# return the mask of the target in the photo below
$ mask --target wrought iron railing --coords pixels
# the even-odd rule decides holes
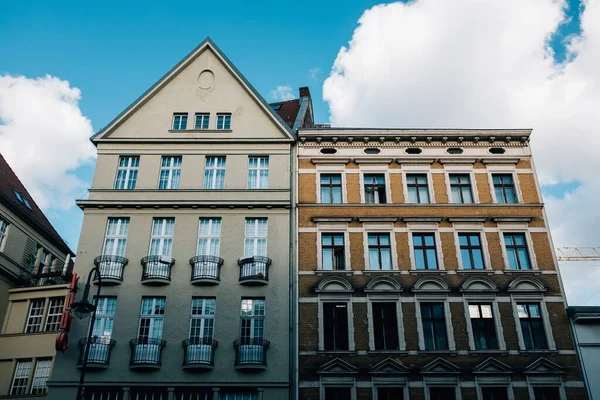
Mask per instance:
[[[73,265],[72,259],[66,267],[66,268],[58,263],[48,266],[41,264],[32,270],[25,268],[19,266],[19,279],[18,286],[23,287],[41,286],[61,284],[66,284],[70,282],[72,277],[74,263]]]
[[[214,354],[219,342],[211,338],[192,338],[181,341],[184,351],[184,357],[183,366],[214,366]]]
[[[130,340],[131,353],[130,364],[132,366],[142,366],[146,365],[151,366],[160,366],[161,364],[162,349],[166,346],[166,341],[161,339],[143,337]]]
[[[98,268],[100,272],[101,279],[105,279],[123,281],[123,272],[124,268],[128,263],[128,259],[124,257],[113,255],[102,255],[94,258],[94,263]]]
[[[245,338],[234,341],[233,344],[236,352],[235,359],[235,366],[250,366],[254,365],[265,366],[267,365],[266,352],[270,344],[270,342],[261,338]]]
[[[87,365],[109,365],[111,350],[116,343],[116,341],[105,337],[93,337],[88,340],[86,337],[79,340],[79,345],[80,351],[78,365],[83,365],[83,359],[85,355],[86,341],[89,347],[87,361]]]
[[[240,267],[240,281],[251,280],[259,280],[268,281],[268,274],[269,268],[271,264],[271,259],[267,257],[261,256],[253,256],[249,257],[243,257],[237,260]]]
[[[205,279],[219,281],[220,279],[220,269],[223,264],[224,260],[220,257],[209,255],[199,255],[194,257],[190,258],[189,262],[191,266],[191,281]]]
[[[142,281],[154,279],[169,281],[171,280],[171,268],[175,263],[175,259],[170,257],[155,255],[150,255],[152,256],[147,256],[141,259],[141,263],[143,267],[142,277]]]

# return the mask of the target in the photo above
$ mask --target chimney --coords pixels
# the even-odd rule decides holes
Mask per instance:
[[[299,92],[300,98],[308,97],[309,98],[311,97],[310,92],[308,87],[300,87]]]

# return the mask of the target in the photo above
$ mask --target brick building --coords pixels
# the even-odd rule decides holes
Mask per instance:
[[[299,399],[351,400],[444,399],[585,399],[585,394],[565,310],[565,300],[529,144],[530,130],[406,130],[313,128],[298,130],[297,164],[298,322],[298,349]]]

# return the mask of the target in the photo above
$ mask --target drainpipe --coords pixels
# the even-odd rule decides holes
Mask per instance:
[[[295,180],[294,178],[295,172],[294,161],[295,141],[290,144],[290,182],[289,180],[290,194],[289,225],[289,258],[288,262],[289,266],[289,281],[288,285],[289,297],[289,332],[288,330],[289,342],[288,344],[289,350],[289,400],[295,400],[296,396],[295,371],[296,360],[295,355],[295,321],[294,314],[295,310],[294,281],[294,235],[295,229],[294,222],[295,198],[294,184]]]

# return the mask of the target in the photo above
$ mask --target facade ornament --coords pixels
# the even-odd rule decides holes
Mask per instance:
[[[354,138],[350,136],[350,137],[347,138],[348,142],[348,143],[352,144],[354,139]]]
[[[496,139],[495,136],[491,136],[490,135],[489,140],[490,143],[494,143]]]

